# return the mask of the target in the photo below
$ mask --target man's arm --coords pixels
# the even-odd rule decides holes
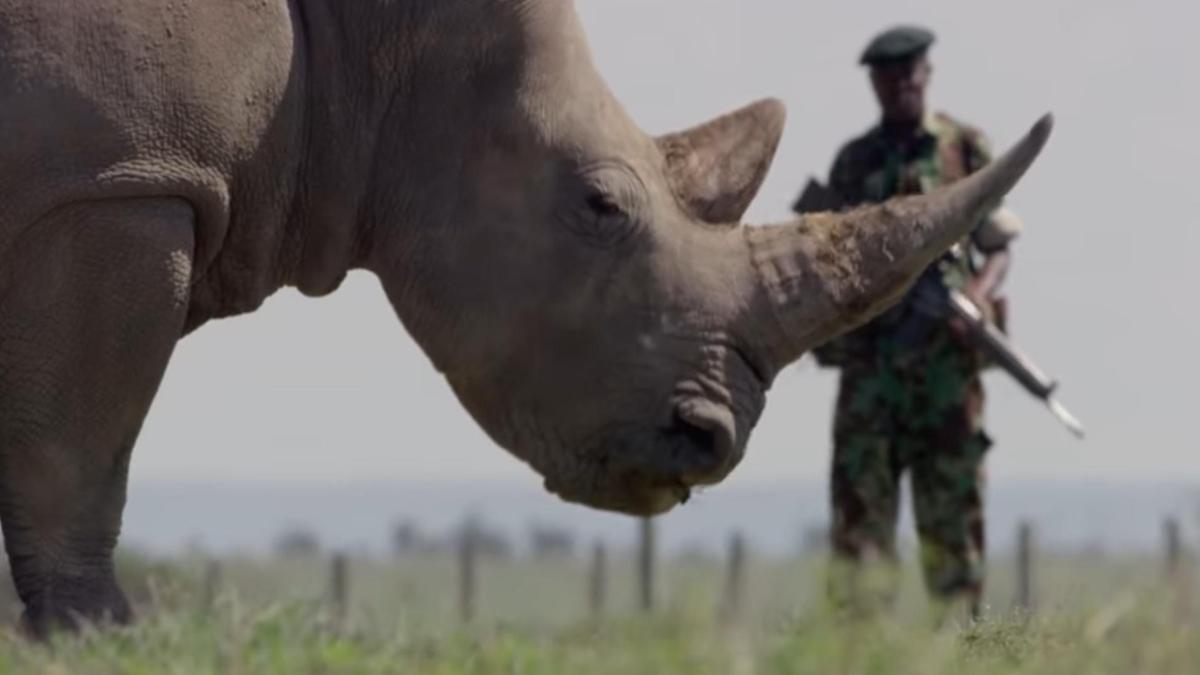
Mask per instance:
[[[981,268],[970,282],[965,290],[972,300],[989,300],[995,298],[1008,273],[1012,261],[1011,245],[1023,232],[1023,225],[1019,218],[1009,209],[1001,207],[993,211],[978,227],[972,237],[974,248],[980,252],[983,257]]]
[[[1010,211],[1003,207],[998,207],[979,224],[972,236],[972,242],[983,258],[982,265],[976,274],[968,283],[964,291],[969,298],[987,314],[991,313],[993,301],[997,298],[1011,266],[1012,257],[1010,245],[1022,232],[1022,222]],[[993,155],[989,142],[983,133],[973,128],[966,128],[963,140],[968,173],[974,173],[992,161]]]
[[[992,302],[997,297],[1010,268],[1012,256],[1010,250],[1006,247],[985,253],[981,267],[975,276],[968,282],[964,291],[967,296],[986,313],[990,313]]]

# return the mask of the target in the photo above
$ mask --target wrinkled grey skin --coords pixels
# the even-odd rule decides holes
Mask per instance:
[[[655,139],[637,129],[595,71],[570,0],[245,0],[0,0],[0,466],[0,518],[27,625],[37,634],[84,619],[128,620],[130,610],[113,577],[112,553],[118,534],[131,449],[177,340],[211,319],[249,312],[284,285],[317,297],[334,291],[350,268],[377,274],[398,315],[490,437],[544,475],[547,488],[570,501],[637,514],[659,513],[686,499],[691,487],[719,482],[739,461],[775,373],[814,344],[870,318],[1017,181],[1047,138],[1047,121],[996,167],[945,193],[840,215],[820,215],[769,229],[737,225],[764,176],[782,132],[783,106],[768,100],[686,133]]]

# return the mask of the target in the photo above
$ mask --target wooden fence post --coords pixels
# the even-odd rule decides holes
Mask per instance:
[[[348,615],[349,603],[349,564],[347,554],[339,552],[333,556],[331,567],[331,596],[335,615],[339,621],[344,621]]]
[[[1017,542],[1016,563],[1016,593],[1015,602],[1017,609],[1023,612],[1031,612],[1035,607],[1033,567],[1034,549],[1034,532],[1033,525],[1028,521],[1022,521],[1019,525]]]
[[[653,611],[655,598],[655,524],[652,518],[643,518],[640,522],[640,536],[638,560],[639,590],[640,610],[648,613]]]
[[[589,606],[592,617],[598,619],[602,617],[605,611],[608,588],[607,569],[607,556],[605,547],[602,542],[598,542],[594,548],[591,564],[589,584]]]
[[[728,558],[728,566],[725,590],[722,607],[722,619],[729,622],[736,622],[742,618],[745,590],[746,542],[741,532],[735,532],[730,539]]]
[[[203,582],[203,593],[202,600],[206,609],[210,609],[214,606],[220,595],[222,589],[223,579],[223,569],[221,561],[215,558],[207,561],[205,568]]]
[[[1183,540],[1181,523],[1177,518],[1171,517],[1165,520],[1163,526],[1165,553],[1166,579],[1170,594],[1174,599],[1173,613],[1176,621],[1186,625],[1193,625],[1196,617],[1195,605],[1196,601],[1194,560],[1190,556]]]
[[[460,546],[460,615],[463,622],[469,623],[474,620],[476,611],[478,540],[477,525],[471,520],[464,529]]]
[[[1182,570],[1182,550],[1181,529],[1179,521],[1172,517],[1165,520],[1163,526],[1166,572],[1168,581],[1173,582],[1177,580]]]

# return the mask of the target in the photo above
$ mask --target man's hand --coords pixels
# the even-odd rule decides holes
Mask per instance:
[[[994,289],[988,288],[986,284],[982,283],[979,276],[971,280],[964,289],[964,294],[979,308],[981,312],[988,321],[995,321],[993,301],[995,297],[994,293]]]

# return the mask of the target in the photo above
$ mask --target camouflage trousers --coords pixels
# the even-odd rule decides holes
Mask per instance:
[[[977,370],[954,358],[937,360],[911,371],[884,368],[848,369],[843,372],[835,416],[831,491],[833,520],[831,538],[836,563],[842,570],[831,579],[831,592],[837,602],[865,602],[890,604],[898,586],[896,537],[901,477],[907,472],[910,477],[914,515],[920,543],[921,564],[927,590],[937,599],[952,602],[966,600],[976,613],[984,581],[983,459],[991,443],[981,427],[984,393]],[[863,589],[862,570],[872,560],[881,561],[882,581]]]

